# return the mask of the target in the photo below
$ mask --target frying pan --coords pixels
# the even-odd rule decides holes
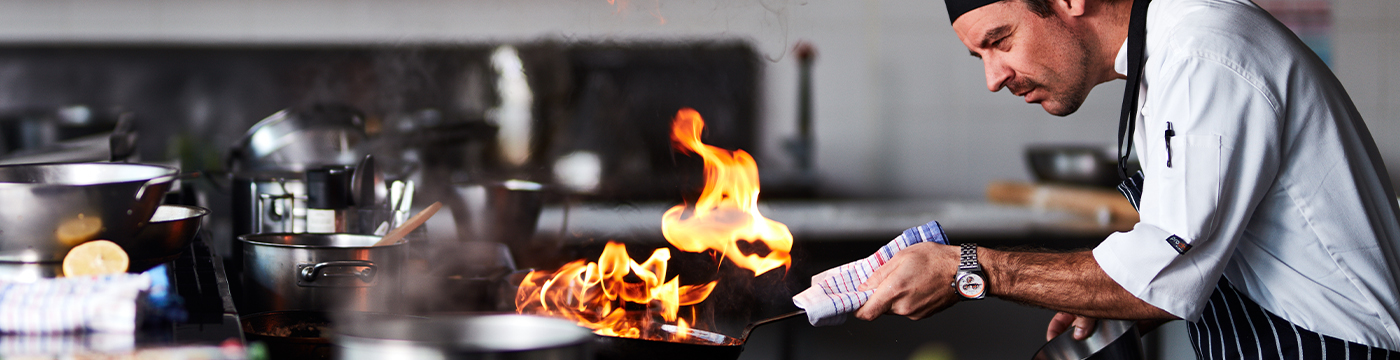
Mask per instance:
[[[691,330],[692,334],[698,338],[704,339],[712,344],[674,342],[598,335],[594,342],[598,360],[664,359],[671,360],[701,360],[738,359],[749,335],[756,327],[805,314],[805,309],[749,323],[737,339],[721,334],[699,330]],[[661,331],[674,332],[674,328],[663,325]]]

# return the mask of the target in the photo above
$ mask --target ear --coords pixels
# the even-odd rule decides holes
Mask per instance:
[[[1055,9],[1067,16],[1074,17],[1082,16],[1087,13],[1086,8],[1087,2],[1090,0],[1050,0]]]

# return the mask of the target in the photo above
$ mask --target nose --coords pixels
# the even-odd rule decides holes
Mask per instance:
[[[1000,90],[1011,77],[1013,73],[1010,69],[1002,64],[996,57],[986,55],[983,59],[988,90],[992,92],[996,92]]]

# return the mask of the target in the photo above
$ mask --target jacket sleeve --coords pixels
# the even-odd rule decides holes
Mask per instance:
[[[1274,181],[1278,166],[1278,100],[1257,81],[1222,58],[1199,54],[1190,54],[1147,64],[1148,77],[1144,79],[1143,102],[1135,144],[1145,177],[1140,207],[1140,222],[1130,231],[1112,234],[1092,251],[1101,268],[1122,287],[1144,301],[1186,320],[1197,318],[1230,257],[1254,209]],[[1175,135],[1167,138],[1168,122]],[[1175,247],[1168,238],[1179,240]]]

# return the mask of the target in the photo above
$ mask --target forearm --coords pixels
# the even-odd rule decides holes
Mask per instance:
[[[1090,251],[1063,253],[1023,252],[1002,251],[980,248],[979,256],[988,278],[988,288],[990,294],[1007,300],[1090,317],[1140,320],[1151,319],[1175,319],[1175,316],[1139,299],[1121,287],[1101,269]]]

